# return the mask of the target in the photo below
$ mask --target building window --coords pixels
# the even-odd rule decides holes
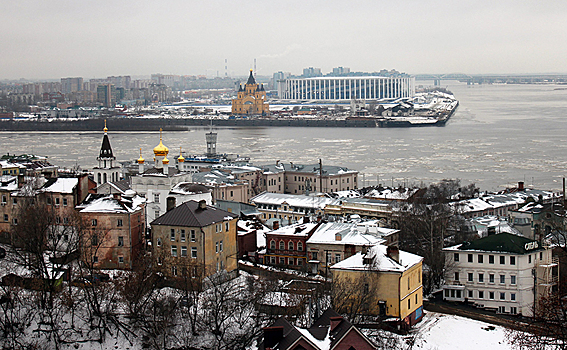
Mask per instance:
[[[498,309],[498,313],[505,313],[506,311],[506,307],[504,306],[499,306]]]
[[[340,253],[336,253],[335,256],[335,263],[339,263],[341,261],[341,257]]]
[[[454,279],[455,281],[459,281],[459,272],[455,272],[454,275]]]
[[[473,273],[468,273],[468,280],[469,282],[473,282]]]
[[[177,276],[178,272],[177,274],[177,268],[178,267],[174,266],[172,268],[172,274],[173,276]]]
[[[185,246],[181,246],[181,256],[183,257],[187,257],[187,247]]]
[[[500,292],[500,300],[505,300],[505,292]]]
[[[228,222],[226,222],[225,225],[225,231],[228,232],[230,227],[230,223]]]
[[[98,237],[96,234],[92,236],[91,239],[91,245],[94,246],[98,246]]]
[[[124,257],[123,256],[119,256],[118,258],[118,262],[120,263],[124,263]]]
[[[68,199],[67,198],[63,198],[63,206],[67,206],[68,204]]]
[[[511,279],[511,283],[512,285],[516,285],[516,277],[515,275],[511,275],[510,277]]]
[[[279,264],[281,265],[285,265],[285,258],[281,257],[279,259]]]
[[[270,259],[270,263],[273,265],[277,264],[276,263],[276,258],[273,256],[271,256]]]
[[[454,260],[455,262],[459,262],[459,253],[454,253]]]
[[[175,241],[175,231],[176,230],[172,229],[170,231],[170,239],[171,241]]]
[[[473,291],[471,290],[468,291],[468,296],[469,298],[473,298]]]
[[[55,199],[55,204],[57,207],[60,203],[60,199],[61,198],[57,197]]]
[[[473,262],[473,254],[468,254],[468,262],[471,263]]]
[[[494,264],[494,255],[489,255],[489,264]]]
[[[215,242],[215,252],[218,253],[219,253],[219,243],[217,242]]]
[[[530,255],[528,255],[528,263],[531,264],[532,262],[532,256]]]
[[[279,249],[281,250],[285,250],[285,245],[284,241],[280,241],[279,244]]]
[[[118,219],[117,221],[117,225],[118,227],[122,227],[123,225],[123,221],[122,219]]]
[[[481,283],[485,282],[484,281],[484,277],[483,273],[479,273],[478,277],[478,281]]]
[[[18,219],[17,218],[13,218],[12,222],[13,224],[14,225],[18,225]]]
[[[504,284],[505,282],[505,275],[500,275],[500,284]]]
[[[97,219],[92,219],[91,224],[93,226],[97,226]]]
[[[510,256],[510,265],[516,265],[516,260],[515,256]]]
[[[158,238],[157,241],[157,245],[159,248],[162,244],[161,238]]]
[[[298,242],[297,245],[297,250],[299,251],[303,251],[303,246],[302,242]]]
[[[515,301],[516,299],[516,295],[515,293],[511,293],[510,295],[510,299],[511,301]]]
[[[271,240],[270,243],[270,249],[275,250],[276,248],[276,244],[275,240]]]
[[[93,256],[93,263],[98,263],[99,259],[98,261],[98,256]]]
[[[500,259],[500,264],[503,264],[501,265],[505,264],[505,256],[500,256],[499,259],[500,257],[499,261]]]
[[[318,252],[311,252],[312,258],[313,260],[317,260],[318,256]]]
[[[190,230],[190,236],[191,242],[196,242],[196,234],[195,230]]]
[[[541,261],[543,258],[543,252],[540,252],[539,255],[539,260]]]
[[[118,239],[118,246],[120,246],[120,247],[124,246],[124,240],[123,236],[119,236]]]
[[[176,245],[172,245],[171,248],[171,256],[176,257],[177,257],[177,247]]]
[[[154,194],[154,202],[159,203],[160,201],[160,194],[158,193],[156,194]]]
[[[408,309],[412,308],[411,307],[411,299],[408,298]]]
[[[46,200],[47,205],[51,205],[52,203],[51,197],[47,197]]]
[[[223,243],[222,239],[219,243],[219,248],[220,252],[223,252]]]
[[[510,309],[510,313],[513,314],[517,314],[517,308],[515,307],[511,307]],[[515,299],[515,296],[514,297]]]
[[[191,258],[197,258],[197,247],[191,247]]]
[[[5,205],[7,202],[7,197],[4,195],[2,195],[2,201],[1,203]]]
[[[489,283],[494,283],[495,279],[495,278],[494,274],[489,274]]]
[[[294,250],[294,245],[293,241],[289,241],[288,244],[288,250]]]
[[[478,263],[482,264],[483,262],[483,255],[478,255],[477,259],[478,257]]]
[[[154,211],[154,217],[157,218],[161,215],[158,214],[160,213],[159,210],[155,210],[157,211]]]
[[[182,228],[180,235],[181,242],[185,242],[186,240],[185,230],[183,229]]]
[[[483,299],[484,297],[484,291],[478,291],[478,297],[479,299]]]
[[[493,300],[495,298],[494,294],[495,293],[491,291],[490,293],[489,291],[489,299]]]
[[[4,214],[4,221],[7,222],[9,221],[9,217],[8,214]]]
[[[329,265],[332,261],[332,254],[329,252],[327,252],[326,255],[326,264]]]

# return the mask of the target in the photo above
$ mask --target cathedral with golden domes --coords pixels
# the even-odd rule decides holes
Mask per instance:
[[[269,115],[269,105],[266,101],[266,92],[262,84],[257,84],[253,75],[253,71],[251,69],[247,83],[243,87],[239,84],[239,90],[237,96],[237,98],[232,100],[232,113],[239,115]]]

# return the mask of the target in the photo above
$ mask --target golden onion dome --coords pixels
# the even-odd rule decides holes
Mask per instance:
[[[169,161],[166,156],[162,161],[163,164],[169,164]]]
[[[105,124],[105,125],[103,130],[106,134],[108,130],[106,123],[106,118],[104,122]]]
[[[143,164],[145,160],[144,159],[142,156],[142,150],[140,147],[140,156],[137,161],[139,165],[140,164]]]
[[[180,154],[178,158],[178,162],[184,162],[185,158],[182,156],[181,147],[180,148]]]
[[[162,130],[160,127],[160,142],[153,150],[154,153],[156,157],[161,156],[165,157],[169,153],[169,149],[162,143]]]

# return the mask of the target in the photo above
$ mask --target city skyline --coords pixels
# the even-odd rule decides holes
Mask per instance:
[[[378,71],[382,69],[393,69],[411,74],[428,73],[502,74],[545,73],[565,73],[564,59],[567,55],[567,48],[559,43],[567,42],[567,34],[561,26],[567,13],[567,4],[529,1],[521,3],[506,1],[495,3],[477,1],[447,5],[440,1],[425,3],[406,1],[384,3],[362,0],[347,4],[338,1],[276,2],[268,4],[258,1],[240,3],[221,0],[203,3],[172,1],[165,6],[146,1],[116,3],[109,1],[89,2],[28,0],[0,3],[0,29],[4,34],[0,40],[4,55],[0,68],[0,79],[54,79],[77,76],[89,79],[115,75],[147,76],[153,73],[184,75],[228,76],[244,76],[256,63],[258,75],[269,76],[278,70],[300,75],[303,67],[320,67],[325,73],[338,66],[350,67],[352,71]]]

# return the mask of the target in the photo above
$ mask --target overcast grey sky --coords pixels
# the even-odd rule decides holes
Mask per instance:
[[[304,67],[320,67],[325,73],[338,66],[350,67],[352,71],[376,71],[382,69],[394,69],[410,73],[524,73],[567,72],[567,1],[474,1],[440,1],[406,0],[384,1],[291,0],[285,1],[257,0],[156,1],[142,0],[0,0],[0,78],[57,78],[69,76],[81,76],[87,79],[112,75],[148,75],[154,73],[189,75],[205,74],[209,76],[224,75],[224,60],[228,58],[228,70],[230,75],[246,75],[257,58],[257,74],[268,75],[279,70],[299,74]]]

